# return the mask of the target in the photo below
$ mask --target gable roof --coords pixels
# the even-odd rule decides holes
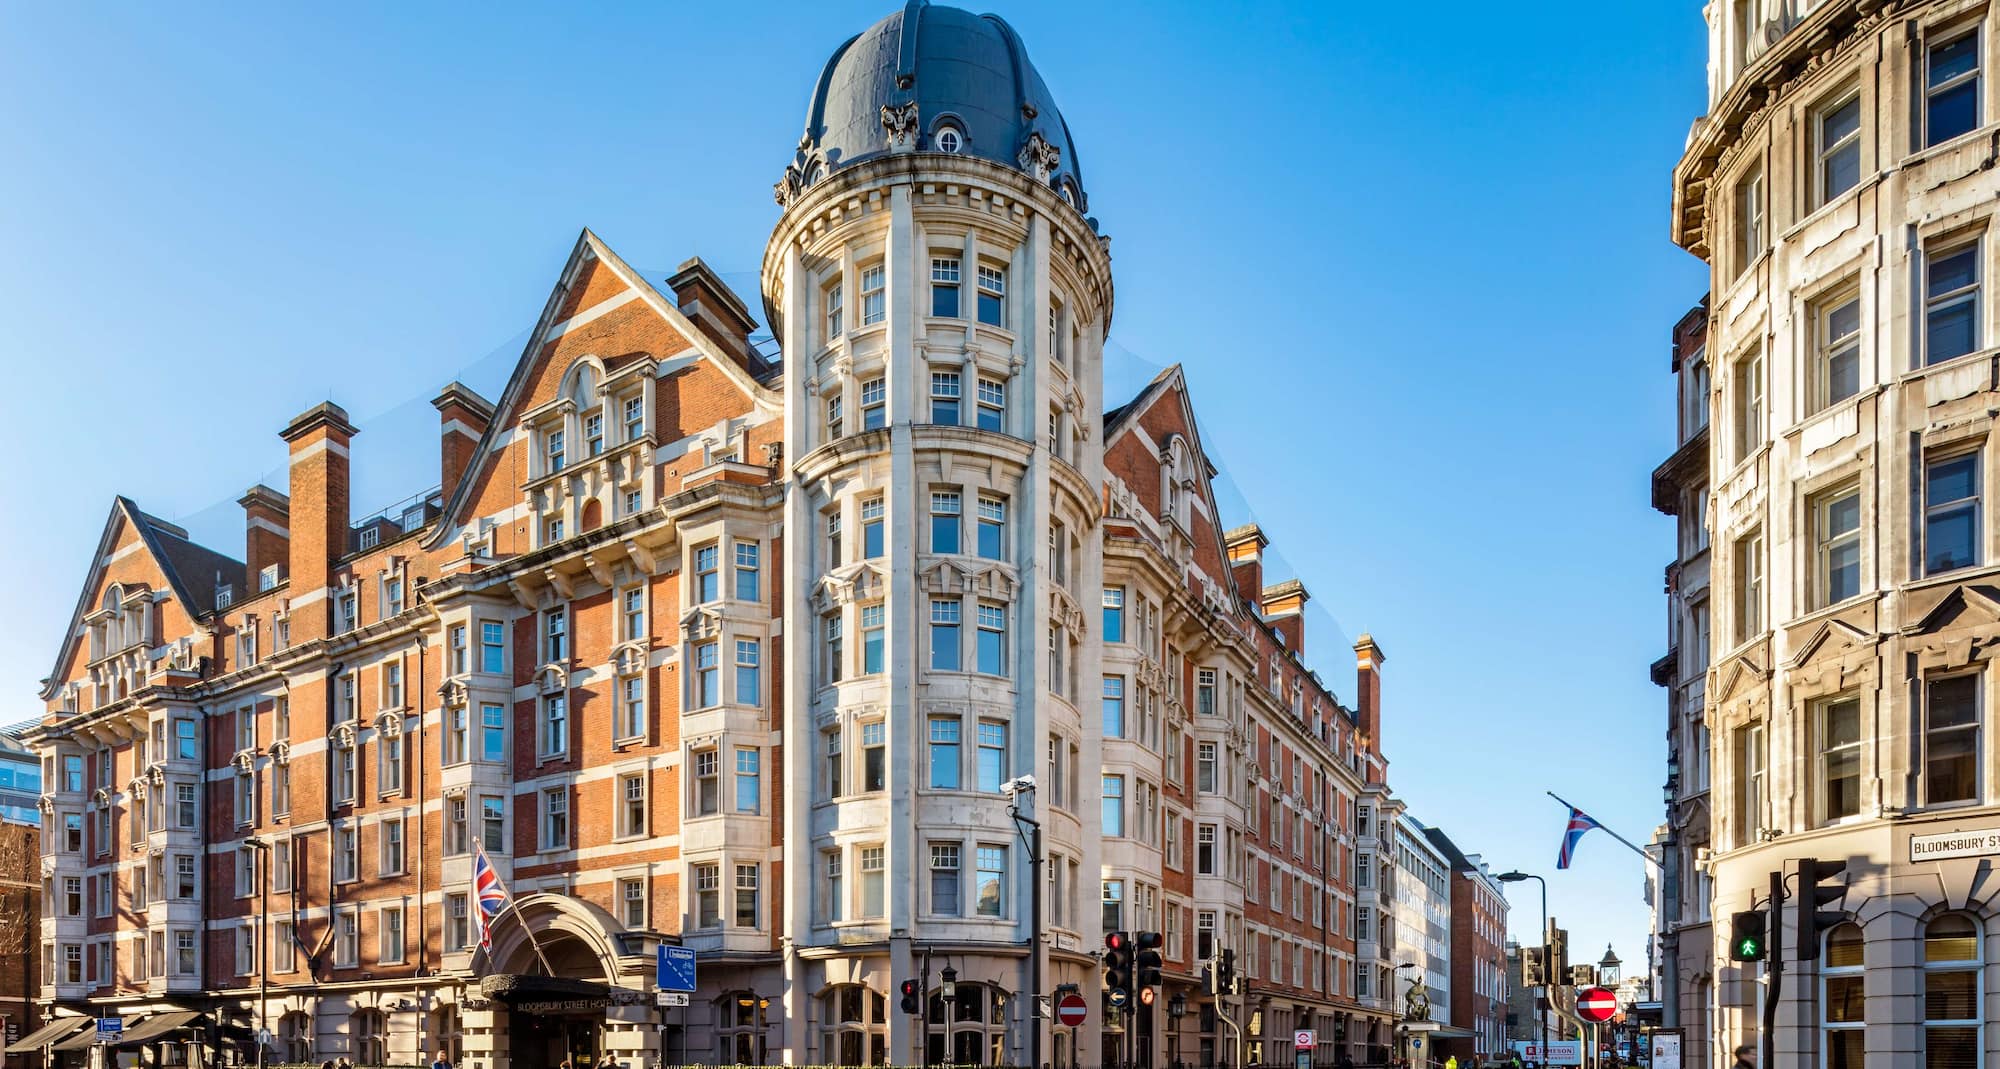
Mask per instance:
[[[244,563],[191,541],[184,529],[141,511],[131,499],[121,495],[115,498],[50,674],[42,682],[41,695],[45,701],[53,696],[56,679],[78,640],[82,620],[91,610],[92,596],[114,551],[121,522],[130,526],[140,538],[176,598],[191,617],[199,618],[214,613],[216,592],[224,584],[242,590],[246,572]]]
[[[450,539],[459,524],[461,511],[482,467],[491,460],[523,401],[531,371],[548,342],[581,268],[592,259],[599,261],[688,342],[689,346],[705,357],[752,400],[777,407],[782,399],[723,351],[668,298],[586,227],[581,233],[520,356],[499,399],[493,404],[493,415],[467,463],[456,487],[445,488],[448,495],[438,523],[424,541],[425,548],[436,548]]]

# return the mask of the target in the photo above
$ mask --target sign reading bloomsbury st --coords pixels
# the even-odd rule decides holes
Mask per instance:
[[[1912,863],[1979,856],[2000,853],[2000,827],[1965,831],[1956,831],[1926,835],[1913,835],[1910,840],[1910,859]]]

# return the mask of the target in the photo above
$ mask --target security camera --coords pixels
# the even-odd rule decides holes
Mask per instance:
[[[1007,795],[1013,795],[1024,792],[1033,792],[1036,788],[1036,779],[1031,775],[1023,775],[1014,778],[1003,784],[1002,789]]]

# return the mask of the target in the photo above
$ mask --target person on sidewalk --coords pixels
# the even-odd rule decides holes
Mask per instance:
[[[1744,1044],[1735,1049],[1735,1059],[1732,1069],[1757,1069],[1757,1058],[1758,1050],[1754,1045]]]

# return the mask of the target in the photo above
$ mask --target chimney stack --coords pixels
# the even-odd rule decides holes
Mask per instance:
[[[1380,725],[1380,667],[1387,657],[1369,634],[1363,633],[1353,647],[1357,655],[1357,713],[1362,731],[1366,737],[1368,752],[1379,758],[1381,750]]]
[[[1291,579],[1262,589],[1260,603],[1262,617],[1283,637],[1286,646],[1296,655],[1303,657],[1304,622],[1302,609],[1311,596],[1299,580]]]
[[[495,406],[461,383],[455,381],[448,384],[432,402],[440,413],[441,429],[441,485],[444,498],[449,500],[469,466],[478,443],[490,424]]]
[[[747,335],[757,327],[747,308],[699,256],[684,262],[675,275],[667,280],[678,307],[700,330],[753,375],[761,373],[764,361],[751,350]]]
[[[1235,583],[1240,595],[1254,604],[1260,603],[1263,588],[1261,555],[1268,542],[1257,524],[1248,524],[1230,530],[1224,534],[1225,548]]]
[[[348,553],[350,522],[349,446],[356,431],[341,407],[329,401],[318,404],[293,420],[280,434],[290,447],[290,499],[296,511],[291,513],[289,546],[291,602],[294,607],[291,636],[295,643],[323,637],[330,632],[331,603],[314,613],[297,611],[315,600],[329,600],[333,566]]]
[[[245,511],[246,533],[245,553],[247,596],[254,596],[285,581],[289,561],[289,497],[259,483],[249,489],[238,501]],[[267,578],[266,569],[274,569]]]

